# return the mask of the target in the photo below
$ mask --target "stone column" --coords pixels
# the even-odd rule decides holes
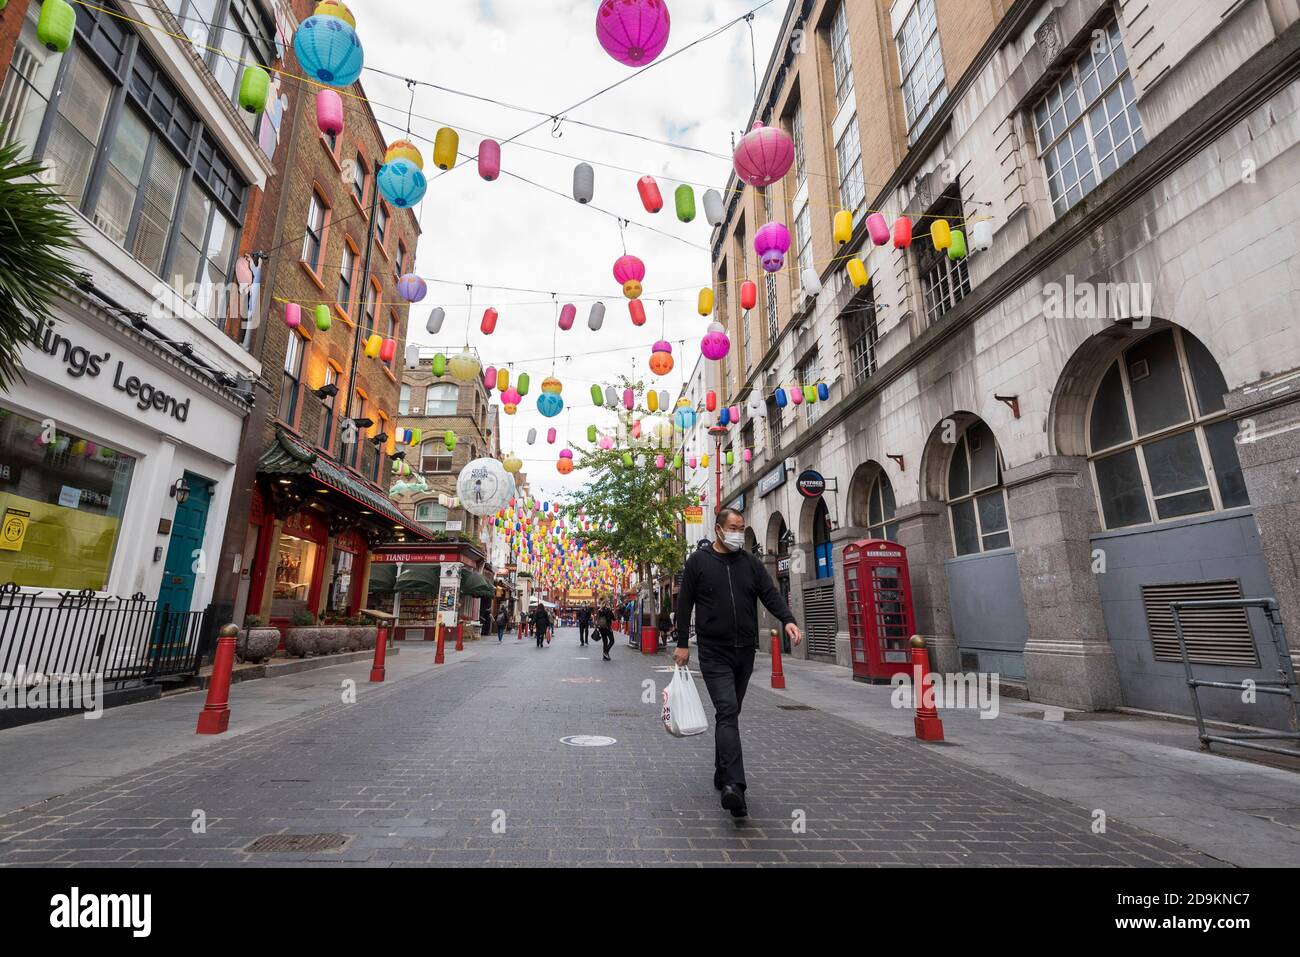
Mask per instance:
[[[1230,392],[1226,404],[1239,423],[1237,450],[1259,534],[1261,547],[1282,618],[1293,663],[1300,668],[1300,590],[1295,586],[1300,579],[1300,369]],[[1257,640],[1269,641],[1269,635],[1260,635]]]
[[[1100,528],[1087,460],[1076,456],[1047,456],[1008,471],[1004,475],[1012,540],[1017,553],[1021,591],[1028,628],[1024,662],[1030,700],[1090,711],[1112,709],[1122,703],[1117,663],[1110,645],[1093,566],[1091,534]]]
[[[899,543],[907,548],[917,632],[926,638],[933,670],[945,673],[960,672],[960,659],[952,626],[947,576],[943,563],[952,553],[951,537],[945,505],[939,502],[925,501],[897,508],[895,517],[899,524]]]

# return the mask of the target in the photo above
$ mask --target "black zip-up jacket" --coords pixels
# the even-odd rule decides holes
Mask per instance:
[[[677,609],[677,647],[689,648],[689,627],[693,610],[696,617],[695,627],[698,642],[746,648],[758,646],[757,602],[761,600],[764,605],[783,625],[794,623],[795,619],[783,597],[757,557],[745,550],[722,554],[711,546],[694,551],[686,562]]]

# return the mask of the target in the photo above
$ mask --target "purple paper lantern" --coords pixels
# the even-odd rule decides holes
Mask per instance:
[[[791,236],[785,224],[770,222],[761,227],[754,236],[754,248],[761,258],[762,265],[765,271],[770,273],[779,271],[784,266],[785,256],[791,246]]]
[[[717,323],[712,323],[708,331],[701,341],[701,353],[707,359],[714,361],[720,360],[728,354],[730,349],[730,341],[722,326]]]
[[[734,167],[739,178],[750,185],[758,187],[768,186],[785,176],[793,164],[795,156],[793,140],[778,127],[766,126],[757,121],[753,128],[742,138],[733,155]]]
[[[397,289],[399,294],[408,304],[422,301],[427,296],[427,285],[423,279],[414,273],[408,273],[398,278]]]
[[[670,17],[665,0],[605,0],[598,9],[596,24],[597,38],[607,53],[620,63],[632,67],[644,66],[655,60],[667,45],[670,29]]]

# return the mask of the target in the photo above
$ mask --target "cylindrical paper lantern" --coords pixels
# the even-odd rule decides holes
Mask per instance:
[[[930,233],[934,246],[935,250],[944,250],[948,248],[951,242],[951,232],[950,227],[946,220],[942,219],[936,219],[932,225]]]
[[[879,212],[871,212],[866,219],[866,226],[872,242],[878,246],[882,246],[890,241],[890,232],[888,224],[883,214]]]
[[[379,355],[380,360],[385,363],[391,363],[395,357],[396,351],[396,340],[391,338],[385,338],[382,343]]]
[[[717,411],[718,402],[716,391],[710,390],[706,394],[706,407],[707,411],[712,412]]]
[[[727,426],[731,424],[730,411],[730,407],[723,407],[719,413],[719,423],[723,426]]]
[[[652,413],[657,412],[659,407],[658,396],[654,389],[647,392],[646,398],[648,410]]]
[[[774,398],[778,408],[785,408],[788,403],[787,395],[785,390],[778,388],[774,394]]]
[[[437,335],[440,331],[445,319],[445,310],[441,307],[436,307],[432,311],[426,325],[426,331],[431,335]]]
[[[752,462],[753,454],[752,449],[748,448],[743,450],[743,460],[747,463]]]
[[[433,357],[431,363],[431,370],[434,376],[441,377],[445,375],[447,370],[447,358],[445,354],[441,353],[436,353]]]
[[[296,328],[300,326],[301,322],[301,307],[296,303],[288,303],[285,305],[284,320],[286,325],[290,328]]]
[[[246,66],[241,79],[239,94],[239,105],[247,112],[256,114],[262,112],[265,108],[269,94],[270,84],[270,76],[265,70],[257,66]]]
[[[588,426],[587,433],[587,441],[594,444],[597,440],[597,427],[593,424]]]
[[[650,213],[658,213],[663,207],[663,199],[658,184],[652,176],[646,175],[639,179],[637,186],[644,208]]]
[[[808,267],[803,270],[801,277],[805,295],[812,297],[818,296],[822,290],[822,284],[819,276],[814,267]]]
[[[508,390],[510,381],[510,374],[508,369],[502,368],[497,370],[497,387],[500,392],[504,392]]]
[[[742,282],[740,289],[740,302],[742,309],[749,310],[754,308],[757,302],[757,285],[752,281],[746,280]]]
[[[951,230],[950,235],[950,240],[948,248],[948,255],[950,259],[955,261],[965,258],[967,252],[965,236],[964,232],[960,230]]]
[[[367,340],[365,346],[364,353],[367,358],[374,358],[378,357],[382,344],[382,338],[376,334],[372,334]]]
[[[547,434],[547,442],[550,444],[554,444],[557,436],[557,432],[555,428],[549,428]]]
[[[971,224],[968,246],[971,251],[984,251],[991,247],[993,231],[992,219],[981,219]]]
[[[604,406],[604,393],[598,384],[593,384],[591,387],[591,392],[593,404],[598,407]]]
[[[566,331],[570,330],[574,323],[576,316],[576,306],[570,303],[563,305],[561,310],[558,322],[560,329]]]
[[[802,404],[804,400],[804,394],[801,388],[796,386],[789,389],[790,399],[796,405]]]
[[[849,277],[855,288],[861,288],[867,284],[869,277],[867,269],[864,262],[859,258],[854,258],[847,263],[847,272]]]
[[[841,210],[834,216],[834,239],[839,245],[843,245],[851,239],[853,230],[853,219],[852,212],[847,210]]]
[[[686,184],[680,184],[675,192],[675,205],[679,220],[685,223],[692,222],[696,216],[696,204],[693,188]]]
[[[715,295],[712,287],[704,287],[699,291],[697,308],[700,315],[706,317],[710,315],[713,311],[715,300]]]
[[[38,20],[37,31],[38,38],[50,51],[64,53],[70,48],[75,34],[76,16],[74,8],[64,0],[43,0]]]
[[[318,304],[315,309],[315,324],[317,329],[322,332],[328,331],[331,325],[331,317],[330,306],[323,304]]]
[[[617,391],[614,386],[608,385],[605,389],[605,405],[612,408],[618,404],[618,396]]]
[[[623,393],[623,403],[625,408],[629,411],[633,410],[635,406],[635,394],[631,388],[626,388]]]
[[[725,215],[725,209],[721,195],[717,190],[711,189],[704,193],[703,201],[705,216],[710,225],[715,227],[723,225]]]
[[[803,388],[803,394],[805,401],[811,404],[815,404],[817,400],[817,391],[814,386],[806,385]]]
[[[829,398],[829,386],[824,383],[817,384],[817,393],[819,401],[827,401]]]
[[[480,329],[482,334],[489,335],[493,333],[496,327],[499,316],[498,312],[494,307],[489,307],[485,311],[481,321]]]
[[[602,327],[606,310],[604,303],[599,301],[592,304],[589,315],[588,324],[590,330],[597,331]]]
[[[912,221],[907,216],[901,216],[895,220],[893,228],[893,244],[896,249],[905,249],[910,247],[912,241],[913,233]]]
[[[516,388],[521,396],[527,396],[529,391],[530,383],[530,377],[528,373],[524,372],[517,375]]]
[[[454,451],[457,443],[457,436],[453,431],[447,430],[444,434],[444,444],[448,451]]]
[[[490,139],[483,139],[480,144],[478,155],[478,168],[481,178],[489,182],[494,181],[499,177],[500,169],[501,148],[499,143]]]
[[[342,133],[344,126],[344,112],[341,97],[335,89],[323,88],[317,92],[315,103],[318,128],[324,134],[336,136]]]
[[[496,367],[487,367],[484,371],[483,381],[485,389],[490,391],[496,388],[497,372]]]
[[[450,127],[444,127],[439,129],[435,137],[435,142],[433,154],[434,163],[440,169],[445,171],[451,168],[456,164],[459,142],[458,133]]]
[[[629,301],[629,311],[634,325],[641,326],[645,324],[647,319],[644,306],[640,299],[633,299]]]
[[[530,428],[527,434],[526,441],[528,445],[534,444],[537,436],[537,430],[534,428]]]
[[[573,185],[573,195],[575,200],[581,204],[591,203],[594,193],[594,169],[586,163],[580,163],[574,168]]]

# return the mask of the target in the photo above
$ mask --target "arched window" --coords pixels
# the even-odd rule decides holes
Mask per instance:
[[[833,563],[833,544],[830,539],[831,530],[828,510],[824,500],[820,500],[817,505],[813,519],[813,536],[816,565],[816,579],[832,578],[834,574]]]
[[[1104,527],[1121,528],[1248,505],[1249,501],[1235,444],[1237,425],[1227,414],[1224,398],[1228,388],[1215,360],[1199,340],[1177,328],[1166,328],[1143,339],[1124,351],[1101,378],[1091,404],[1087,426],[1089,455]]]
[[[869,536],[874,539],[880,539],[898,542],[899,524],[894,520],[896,509],[894,494],[888,477],[882,470],[874,479],[868,492],[868,524]]]
[[[1002,465],[996,441],[990,429],[981,421],[977,420],[967,427],[957,441],[949,463],[947,493],[956,555],[972,554],[1007,547],[1011,544],[1007,515],[1005,492],[1002,486]]]
[[[452,416],[456,414],[459,394],[459,387],[451,383],[439,383],[430,386],[427,390],[425,416]]]

